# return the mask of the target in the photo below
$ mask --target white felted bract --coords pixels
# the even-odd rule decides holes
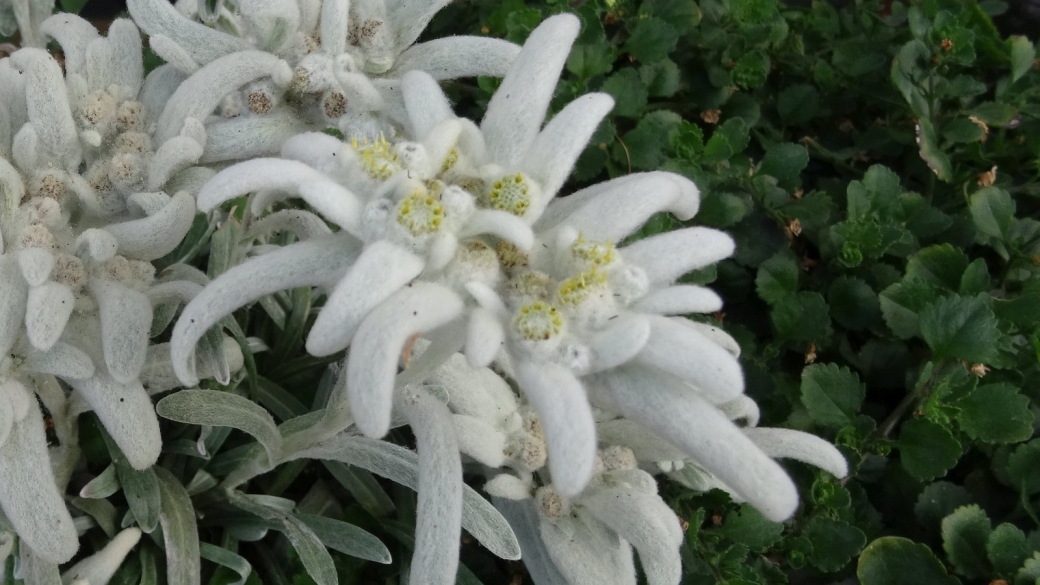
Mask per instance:
[[[717,293],[707,288],[695,285],[677,285],[652,292],[638,301],[633,307],[638,311],[663,315],[681,315],[695,313],[711,313],[721,310],[723,302]]]
[[[536,364],[524,362],[516,365],[516,375],[522,389],[540,416],[550,452],[549,467],[555,485],[563,495],[577,495],[585,486],[591,477],[595,463],[595,423],[583,388],[576,378],[563,367],[553,364]]]
[[[28,293],[28,287],[22,277],[17,261],[8,255],[2,255],[0,259],[0,354],[7,354],[19,336],[26,309]]]
[[[324,286],[336,281],[357,256],[357,245],[339,234],[324,238],[318,238],[294,244],[277,251],[252,259],[229,270],[213,281],[187,305],[173,330],[171,352],[174,368],[179,379],[189,386],[197,383],[193,360],[194,347],[203,334],[225,316],[248,303],[268,294],[299,286]]]
[[[718,410],[694,392],[678,383],[675,379],[643,367],[626,366],[602,377],[601,382],[608,391],[613,407],[629,418],[645,426],[677,446],[692,459],[712,473],[772,521],[783,521],[790,517],[798,503],[796,488],[784,470],[764,453]]]
[[[749,428],[744,430],[745,434],[769,456],[775,458],[788,458],[803,462],[825,470],[840,479],[848,475],[848,465],[843,455],[830,443],[808,433],[791,429],[773,428]]]
[[[433,40],[413,46],[403,52],[397,59],[390,74],[419,70],[427,73],[437,80],[448,80],[476,76],[498,76],[516,60],[521,49],[514,44],[500,39],[461,36]]]
[[[653,284],[664,284],[672,282],[687,273],[715,263],[732,255],[736,246],[731,237],[724,233],[708,228],[692,227],[655,235],[638,241],[622,249],[622,254],[626,261],[639,266],[646,272]],[[683,253],[674,253],[680,249]]]
[[[170,38],[189,53],[194,61],[201,64],[207,63],[227,54],[248,49],[249,45],[245,41],[198,23],[185,19],[174,6],[161,0],[131,0],[126,4],[136,24],[148,35],[163,34]]]
[[[416,283],[396,293],[369,314],[360,325],[354,338],[352,349],[347,358],[347,391],[358,428],[369,437],[382,437],[389,429],[392,396],[397,363],[405,344],[411,336],[443,325],[456,317],[463,307],[462,302],[453,292],[441,286],[429,283]]]
[[[151,400],[139,381],[135,380],[128,383],[121,383],[109,376],[97,372],[92,378],[81,380],[69,380],[70,385],[80,393],[90,406],[95,411],[109,433],[135,469],[146,469],[156,462],[162,445],[158,422]]]
[[[110,373],[114,379],[122,383],[130,383],[135,380],[144,364],[147,347],[147,341],[152,319],[152,305],[144,294],[117,283],[95,279],[91,284],[91,292],[98,305],[105,362]]]
[[[399,391],[397,400],[417,439],[419,467],[415,546],[411,564],[411,582],[447,585],[454,584],[458,564],[457,543],[461,535],[461,518],[463,487],[461,463],[458,456],[459,445],[455,438],[452,416],[445,405],[423,390],[405,387]]]
[[[423,265],[421,260],[409,251],[388,242],[377,242],[364,250],[356,262],[331,292],[325,305],[316,320],[307,339],[306,348],[312,355],[321,356],[330,355],[347,347],[367,314],[417,276],[422,271]]]
[[[725,402],[738,396],[743,390],[743,375],[738,361],[728,352],[706,338],[697,331],[669,318],[647,315],[651,330],[647,343],[634,360],[641,364],[654,367],[689,382],[702,392],[704,397],[715,403]]]
[[[573,517],[565,516],[554,522],[541,518],[539,533],[552,560],[569,585],[635,585],[637,581],[631,546],[606,526],[594,519],[579,514]]]
[[[71,290],[68,286],[51,281],[31,288],[27,300],[25,320],[26,332],[30,341],[35,348],[45,351],[49,350],[58,340],[62,333],[74,307],[75,298]]]
[[[61,342],[57,342],[46,351],[33,348],[27,348],[22,351],[22,366],[32,371],[57,376],[64,379],[81,380],[94,376],[95,368],[93,362],[87,354],[73,345]]]
[[[522,50],[489,103],[480,128],[488,139],[487,147],[491,158],[505,164],[518,164],[537,136],[571,45],[579,32],[580,22],[574,15],[562,14],[549,18],[534,30],[525,43],[526,50]]]
[[[70,560],[78,550],[78,538],[72,519],[56,486],[49,459],[42,413],[33,399],[29,405],[29,414],[21,421],[13,424],[8,438],[0,447],[0,505],[18,534],[41,559],[51,563],[61,563]]]
[[[48,251],[41,248],[30,248],[21,251],[17,256],[18,262],[24,279],[31,286],[35,287],[44,283],[49,277],[54,265],[54,256]]]
[[[674,513],[658,497],[616,489],[595,489],[581,498],[581,504],[594,516],[609,527],[638,550],[642,567],[650,585],[678,585],[682,574],[679,550],[682,540],[682,533]]]
[[[195,215],[195,200],[187,193],[182,191],[173,196],[160,210],[144,218],[108,225],[104,229],[114,237],[117,242],[119,254],[131,258],[146,260],[158,259],[172,251],[180,244],[181,236],[189,230]]]
[[[470,365],[475,368],[487,367],[493,361],[503,345],[505,337],[505,332],[497,317],[491,311],[481,308],[472,310],[467,326],[467,336],[465,348],[465,354]]]
[[[139,541],[142,533],[138,527],[124,529],[112,539],[98,552],[80,561],[65,571],[62,577],[62,584],[66,585],[79,582],[91,585],[107,585],[126,557]]]

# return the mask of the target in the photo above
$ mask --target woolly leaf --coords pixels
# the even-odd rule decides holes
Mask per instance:
[[[193,389],[179,391],[162,399],[156,406],[157,413],[164,418],[188,424],[231,427],[247,433],[259,441],[267,453],[269,461],[275,462],[281,454],[281,436],[271,415],[262,407],[247,398],[228,392]]]
[[[200,544],[194,509],[190,497],[175,477],[164,468],[156,467],[155,471],[162,501],[160,520],[162,527],[166,553],[167,581],[168,585],[200,585],[201,578]]]

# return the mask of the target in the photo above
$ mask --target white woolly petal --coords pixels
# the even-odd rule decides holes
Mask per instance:
[[[75,169],[81,160],[81,153],[75,124],[69,104],[65,83],[60,67],[53,59],[39,59],[29,68],[26,86],[26,99],[29,118],[41,143],[47,150],[50,155],[58,159],[64,168]]]
[[[497,316],[501,318],[505,318],[509,316],[509,311],[505,304],[495,291],[487,285],[483,283],[474,281],[466,284],[465,288],[470,295],[481,307],[490,311]]]
[[[476,308],[471,311],[467,326],[467,336],[465,348],[465,354],[469,365],[475,368],[481,368],[489,366],[493,361],[504,343],[505,333],[503,326],[493,312],[483,308]]]
[[[349,401],[359,429],[367,436],[380,438],[389,430],[393,387],[399,357],[410,336],[444,325],[456,317],[463,309],[463,302],[447,288],[430,283],[416,282],[394,294],[369,314],[358,329],[347,359],[347,388]]]
[[[16,169],[4,158],[0,156],[0,188],[4,190],[6,202],[4,203],[11,212],[15,212],[25,193],[25,187],[21,177]]]
[[[617,367],[635,358],[647,344],[651,334],[650,324],[643,318],[633,315],[622,315],[618,319],[611,321],[605,329],[596,333],[588,343],[592,352],[592,361],[589,373],[602,371]]]
[[[326,222],[318,216],[308,211],[291,209],[285,209],[264,217],[250,225],[246,238],[251,239],[266,236],[277,232],[288,231],[294,234],[299,241],[328,235],[332,233]]]
[[[330,294],[326,303],[316,319],[306,342],[307,351],[316,356],[330,355],[347,347],[366,316],[384,301],[419,275],[423,268],[423,260],[408,251],[387,241],[379,241],[367,247]]]
[[[575,99],[554,116],[539,134],[524,157],[521,167],[531,174],[539,183],[542,190],[536,217],[561,188],[570,174],[574,164],[583,151],[602,120],[614,106],[614,98],[602,93],[591,93]]]
[[[85,379],[94,375],[95,367],[89,356],[78,348],[62,342],[57,342],[49,350],[45,351],[29,348],[22,352],[22,368],[35,372],[54,375],[64,379]]]
[[[183,136],[175,136],[161,145],[149,162],[147,186],[148,190],[158,190],[175,174],[197,163],[203,154],[203,148],[196,140]]]
[[[207,143],[201,160],[202,164],[275,155],[286,141],[307,129],[307,125],[290,109],[278,109],[268,114],[261,116],[242,116],[212,123],[207,126]]]
[[[139,541],[143,532],[138,528],[134,527],[125,529],[118,534],[100,551],[80,561],[65,571],[62,577],[62,584],[67,585],[78,582],[84,582],[90,585],[107,585],[126,557]]]
[[[143,83],[144,72],[141,36],[140,32],[130,19],[123,18],[115,20],[110,26],[107,33],[107,38],[113,49],[115,57],[115,77],[114,82],[126,92],[125,98],[136,99]]]
[[[428,386],[441,386],[448,391],[450,408],[457,413],[477,418],[493,424],[498,424],[503,418],[516,411],[516,402],[512,390],[505,381],[487,369],[474,369],[468,366],[464,357],[460,354],[454,354],[426,380]],[[502,401],[497,400],[501,393],[509,397]]]
[[[554,363],[536,363],[523,361],[516,365],[516,378],[524,393],[540,417],[546,438],[549,455],[549,466],[554,486],[565,496],[573,496],[581,492],[592,476],[596,457],[595,422],[583,386],[568,369]]]
[[[775,458],[791,458],[815,466],[828,472],[840,479],[848,475],[848,465],[846,459],[834,445],[814,435],[792,429],[759,427],[744,429],[744,433],[761,449],[769,456]]]
[[[671,378],[649,368],[628,365],[598,376],[611,399],[610,407],[623,413],[626,417],[643,425],[676,446],[773,521],[785,521],[798,506],[798,494],[795,486],[784,470],[764,453],[715,407]]]
[[[447,80],[468,77],[485,76],[500,77],[506,73],[516,60],[521,50],[519,46],[505,40],[472,36],[453,36],[433,40],[415,45],[404,51],[397,59],[392,71],[396,73],[412,71],[423,71],[437,80]]]
[[[149,120],[157,120],[170,97],[187,77],[185,73],[170,64],[164,64],[151,71],[146,78],[140,96],[140,100],[144,106]]]
[[[321,3],[321,8],[319,25],[322,50],[327,54],[334,57],[346,52],[346,46],[348,31],[350,0],[326,0]]]
[[[133,380],[127,383],[121,383],[98,371],[95,376],[82,380],[68,380],[69,385],[78,391],[97,414],[106,430],[124,453],[134,469],[146,469],[156,462],[162,446],[158,420],[151,399],[139,381]]]
[[[27,302],[25,322],[27,336],[34,347],[44,351],[51,349],[60,337],[74,308],[75,300],[72,290],[66,285],[51,281],[30,289]]]
[[[263,189],[288,191],[296,194],[329,220],[354,233],[358,233],[362,206],[357,196],[338,184],[331,181],[322,173],[301,162],[279,159],[255,159],[237,164],[222,171],[212,178],[200,191],[198,199],[199,210],[207,211],[229,200],[246,193]]]
[[[346,151],[346,145],[340,140],[323,132],[302,132],[284,141],[280,148],[281,158],[302,162],[315,169],[332,177],[337,177],[344,168],[345,164],[352,159],[352,153]]]
[[[567,57],[580,28],[580,20],[571,14],[561,14],[546,19],[531,33],[510,69],[489,103],[480,127],[487,140],[489,159],[506,167],[518,164],[537,136]]]
[[[638,423],[624,418],[620,418],[600,423],[597,427],[598,438],[600,445],[604,447],[618,445],[631,449],[639,461],[670,461],[686,459],[686,455],[678,448],[660,437],[654,434]]]
[[[20,422],[30,413],[30,402],[35,401],[35,396],[29,392],[22,383],[14,379],[9,379],[0,385],[4,394],[9,402],[11,413],[13,417],[13,422]]]
[[[0,477],[5,478],[0,484],[0,505],[17,533],[38,557],[50,563],[62,563],[72,559],[78,548],[78,537],[73,522],[55,482],[48,453],[42,413],[33,399],[29,406],[29,414],[21,421],[14,424],[6,441],[0,448]]]
[[[134,381],[144,365],[149,332],[152,319],[152,305],[144,294],[117,283],[95,279],[90,281],[90,290],[98,305],[105,362],[112,377],[119,382],[128,384]]]
[[[544,518],[540,521],[540,534],[547,550],[555,565],[564,576],[568,585],[636,585],[636,573],[630,545],[619,538],[617,534],[595,519],[579,515],[575,517],[565,516],[554,523]]]
[[[387,23],[394,36],[394,45],[398,52],[415,42],[437,12],[450,3],[451,0],[398,0],[386,4]]]
[[[90,228],[83,231],[76,239],[76,245],[77,253],[86,252],[92,260],[101,263],[110,259],[115,255],[118,248],[118,242],[112,234],[102,229]]]
[[[245,51],[250,48],[248,42],[193,21],[180,14],[174,6],[165,0],[128,0],[127,6],[134,21],[147,35],[164,34],[187,50],[194,61],[201,64],[206,64],[222,56],[239,51]]]
[[[449,585],[454,584],[458,563],[458,542],[461,535],[461,523],[463,484],[462,469],[458,454],[459,448],[455,435],[452,416],[445,405],[423,390],[406,388],[399,391],[397,405],[404,412],[415,435],[419,460],[415,541],[415,550],[412,557],[410,582]]]
[[[435,235],[429,246],[425,268],[423,272],[429,275],[440,271],[454,259],[458,246],[458,238],[453,234],[449,232],[443,232]]]
[[[651,292],[636,303],[632,308],[638,311],[663,315],[679,315],[695,313],[711,313],[721,310],[723,303],[721,297],[713,291],[704,287],[693,285],[677,285]]]
[[[39,137],[34,127],[31,123],[25,123],[18,131],[15,135],[13,142],[12,149],[13,158],[17,166],[24,171],[30,172],[41,164],[40,160],[41,156],[40,151],[42,147],[40,143]]]
[[[293,244],[247,261],[232,268],[214,280],[188,304],[174,328],[172,336],[171,354],[177,376],[187,387],[197,384],[193,361],[194,347],[203,334],[225,316],[260,297],[282,290],[303,286],[326,286],[338,280],[357,257],[357,244],[339,234],[324,238],[317,238]]]
[[[461,414],[455,414],[452,418],[460,451],[476,460],[482,464],[492,468],[502,467],[505,463],[505,452],[506,440],[503,434],[488,423],[480,419]]]
[[[28,248],[19,252],[18,257],[18,261],[22,275],[26,282],[31,286],[38,286],[44,283],[48,278],[54,265],[55,260],[52,253],[41,248]]]
[[[40,24],[40,32],[44,35],[53,39],[60,45],[65,56],[65,63],[66,71],[71,74],[82,74],[85,68],[87,48],[91,42],[100,38],[97,30],[93,24],[74,14],[65,12],[49,17]]]
[[[426,137],[436,125],[444,121],[456,118],[451,106],[436,80],[424,71],[409,71],[403,75],[402,84],[402,92],[411,128],[411,135],[417,137]],[[401,57],[408,55],[410,51],[406,51]]]
[[[721,347],[730,353],[735,357],[740,357],[741,349],[738,342],[731,336],[719,327],[705,323],[698,322],[685,319],[676,320],[683,325],[694,329],[699,332],[705,337]]]
[[[21,332],[26,312],[26,307],[28,295],[28,287],[21,275],[18,263],[9,255],[0,255],[0,355],[6,355],[14,344]]]
[[[682,571],[679,551],[682,535],[678,520],[673,512],[658,497],[618,490],[593,490],[582,498],[581,502],[593,515],[637,548],[648,585],[679,585]],[[679,539],[674,538],[678,532]]]
[[[115,71],[116,67],[114,50],[106,38],[98,38],[88,44],[86,50],[85,69],[83,75],[89,82],[90,90],[105,90],[116,82]]]
[[[176,248],[190,228],[195,216],[195,200],[187,193],[182,191],[174,196],[160,211],[144,218],[109,225],[103,228],[117,240],[119,253],[125,257],[143,260],[154,260],[164,256]]]
[[[5,444],[9,436],[15,422],[13,409],[6,391],[0,394],[0,448]],[[0,386],[0,390],[6,390],[5,386]]]
[[[227,94],[254,80],[275,74],[279,69],[289,67],[284,61],[269,53],[245,50],[218,58],[204,66],[181,84],[170,98],[159,118],[155,139],[158,144],[163,144],[178,134],[186,118],[205,119]],[[153,4],[163,0],[138,0],[130,4]],[[139,22],[147,31],[147,26]]]
[[[529,251],[534,243],[534,236],[529,226],[518,217],[506,211],[482,209],[475,212],[460,231],[459,238],[464,239],[484,234],[494,235],[515,245],[522,251]]]
[[[744,420],[747,427],[755,427],[758,423],[760,416],[760,412],[757,403],[747,395],[743,395],[733,400],[717,406],[730,420]]]
[[[656,235],[638,241],[621,249],[621,254],[627,263],[640,267],[646,272],[652,284],[658,286],[670,284],[686,273],[715,263],[732,255],[735,249],[735,243],[729,235],[713,229],[700,227],[692,227]]]
[[[523,500],[527,500],[531,498],[531,488],[530,484],[512,475],[503,473],[496,476],[484,484],[484,490],[493,497],[517,501]],[[528,557],[524,555],[525,560]]]
[[[593,241],[598,240],[619,241],[635,232],[654,214],[667,210],[669,206],[677,200],[680,191],[678,185],[662,172],[639,181],[628,181],[601,192],[582,206],[560,220],[561,225],[566,225],[578,231],[586,238]],[[671,256],[682,256],[675,253],[675,249],[669,249]]]
[[[739,396],[744,390],[743,374],[739,363],[734,356],[694,329],[669,318],[652,315],[645,315],[651,327],[650,340],[634,360],[638,363],[660,369],[692,384],[712,403],[721,403]]]
[[[553,200],[535,226],[540,232],[565,223],[572,223],[568,218],[573,214],[584,217],[594,214],[597,206],[606,208],[599,213],[612,209],[623,210],[644,218],[636,223],[640,226],[648,217],[659,211],[669,211],[684,221],[694,216],[699,206],[699,192],[694,184],[684,177],[673,173],[657,171],[627,175],[593,185],[565,197]],[[588,238],[592,239],[583,229],[583,234]]]

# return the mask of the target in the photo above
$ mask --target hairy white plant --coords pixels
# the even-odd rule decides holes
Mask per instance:
[[[186,300],[202,286],[192,282],[170,298],[170,283],[157,283],[152,262],[178,246],[195,217],[195,199],[188,190],[166,192],[201,155],[204,132],[199,122],[186,123],[181,134],[162,143],[154,139],[154,107],[162,103],[144,74],[139,30],[128,20],[116,20],[104,38],[88,23],[75,15],[58,14],[41,23],[41,34],[56,39],[66,53],[65,72],[45,50],[25,48],[0,61],[0,119],[6,123],[0,137],[0,354],[0,383],[7,406],[0,417],[0,448],[7,471],[0,475],[0,505],[23,541],[43,563],[63,563],[75,555],[78,537],[61,495],[78,460],[76,416],[93,409],[134,468],[145,469],[157,460],[162,443],[154,407],[140,377],[150,362],[148,351],[154,303]],[[212,339],[199,348],[222,364],[213,373],[222,373],[242,357],[237,348],[226,348],[218,339],[214,353]],[[37,396],[51,415],[60,444],[48,451]]]
[[[151,47],[180,72],[209,80],[204,89],[225,99],[221,111],[229,120],[215,122],[210,126],[211,142],[204,157],[209,161],[230,160],[277,153],[283,141],[302,130],[336,127],[350,136],[361,132],[374,138],[381,132],[392,133],[393,123],[401,120],[400,77],[409,70],[423,70],[442,80],[482,75],[501,76],[516,57],[519,48],[509,42],[482,37],[456,36],[413,44],[436,12],[448,4],[448,0],[274,0],[260,1],[180,0],[176,8],[165,0],[132,0],[127,4],[136,22],[150,35]],[[254,70],[248,75],[230,75],[227,57],[249,49],[280,61],[283,70],[270,71]]]
[[[54,4],[51,0],[1,0],[0,5],[0,36],[11,36],[17,31],[21,37],[21,45],[25,47],[42,47],[45,41],[40,33],[40,25],[53,12]]]

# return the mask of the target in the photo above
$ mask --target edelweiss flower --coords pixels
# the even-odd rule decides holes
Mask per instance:
[[[214,124],[210,130],[212,142],[206,158],[213,161],[276,153],[283,140],[305,128],[320,129],[332,125],[351,135],[359,128],[375,128],[389,133],[401,109],[397,87],[400,76],[411,69],[425,70],[440,80],[481,75],[500,76],[517,55],[518,47],[505,41],[480,37],[456,36],[412,45],[435,13],[448,4],[447,0],[332,0],[322,3],[297,0],[246,0],[224,9],[221,2],[211,15],[206,2],[182,3],[183,14],[164,0],[131,0],[128,5],[136,22],[151,36],[151,46],[169,63],[188,74],[228,70],[220,61],[236,52],[254,49],[290,63],[292,81],[256,75],[244,80],[222,80],[220,75],[205,74],[227,95],[245,85],[241,95],[226,104],[225,114],[242,118]],[[190,19],[195,12],[204,22],[219,23],[226,33]]]
[[[40,30],[57,39],[67,54],[65,78],[55,59],[40,49],[23,49],[0,61],[0,116],[15,132],[0,133],[0,197],[0,386],[12,408],[2,409],[0,441],[6,472],[0,472],[0,504],[21,538],[46,562],[66,562],[77,549],[77,536],[60,494],[76,462],[75,416],[93,409],[136,469],[153,465],[161,448],[158,420],[140,377],[148,361],[148,342],[154,304],[186,299],[202,285],[171,295],[170,284],[155,286],[153,261],[176,248],[194,219],[194,198],[184,190],[171,197],[162,191],[201,155],[202,124],[186,124],[186,135],[158,143],[151,132],[151,106],[161,105],[160,89],[144,80],[139,33],[131,22],[117,19],[104,39],[86,21],[71,15],[57,15],[44,22]],[[55,422],[62,444],[57,448],[53,469],[48,455],[41,414],[31,393],[39,394]],[[67,398],[55,379],[61,380],[76,391]],[[228,360],[218,339],[221,365]]]

